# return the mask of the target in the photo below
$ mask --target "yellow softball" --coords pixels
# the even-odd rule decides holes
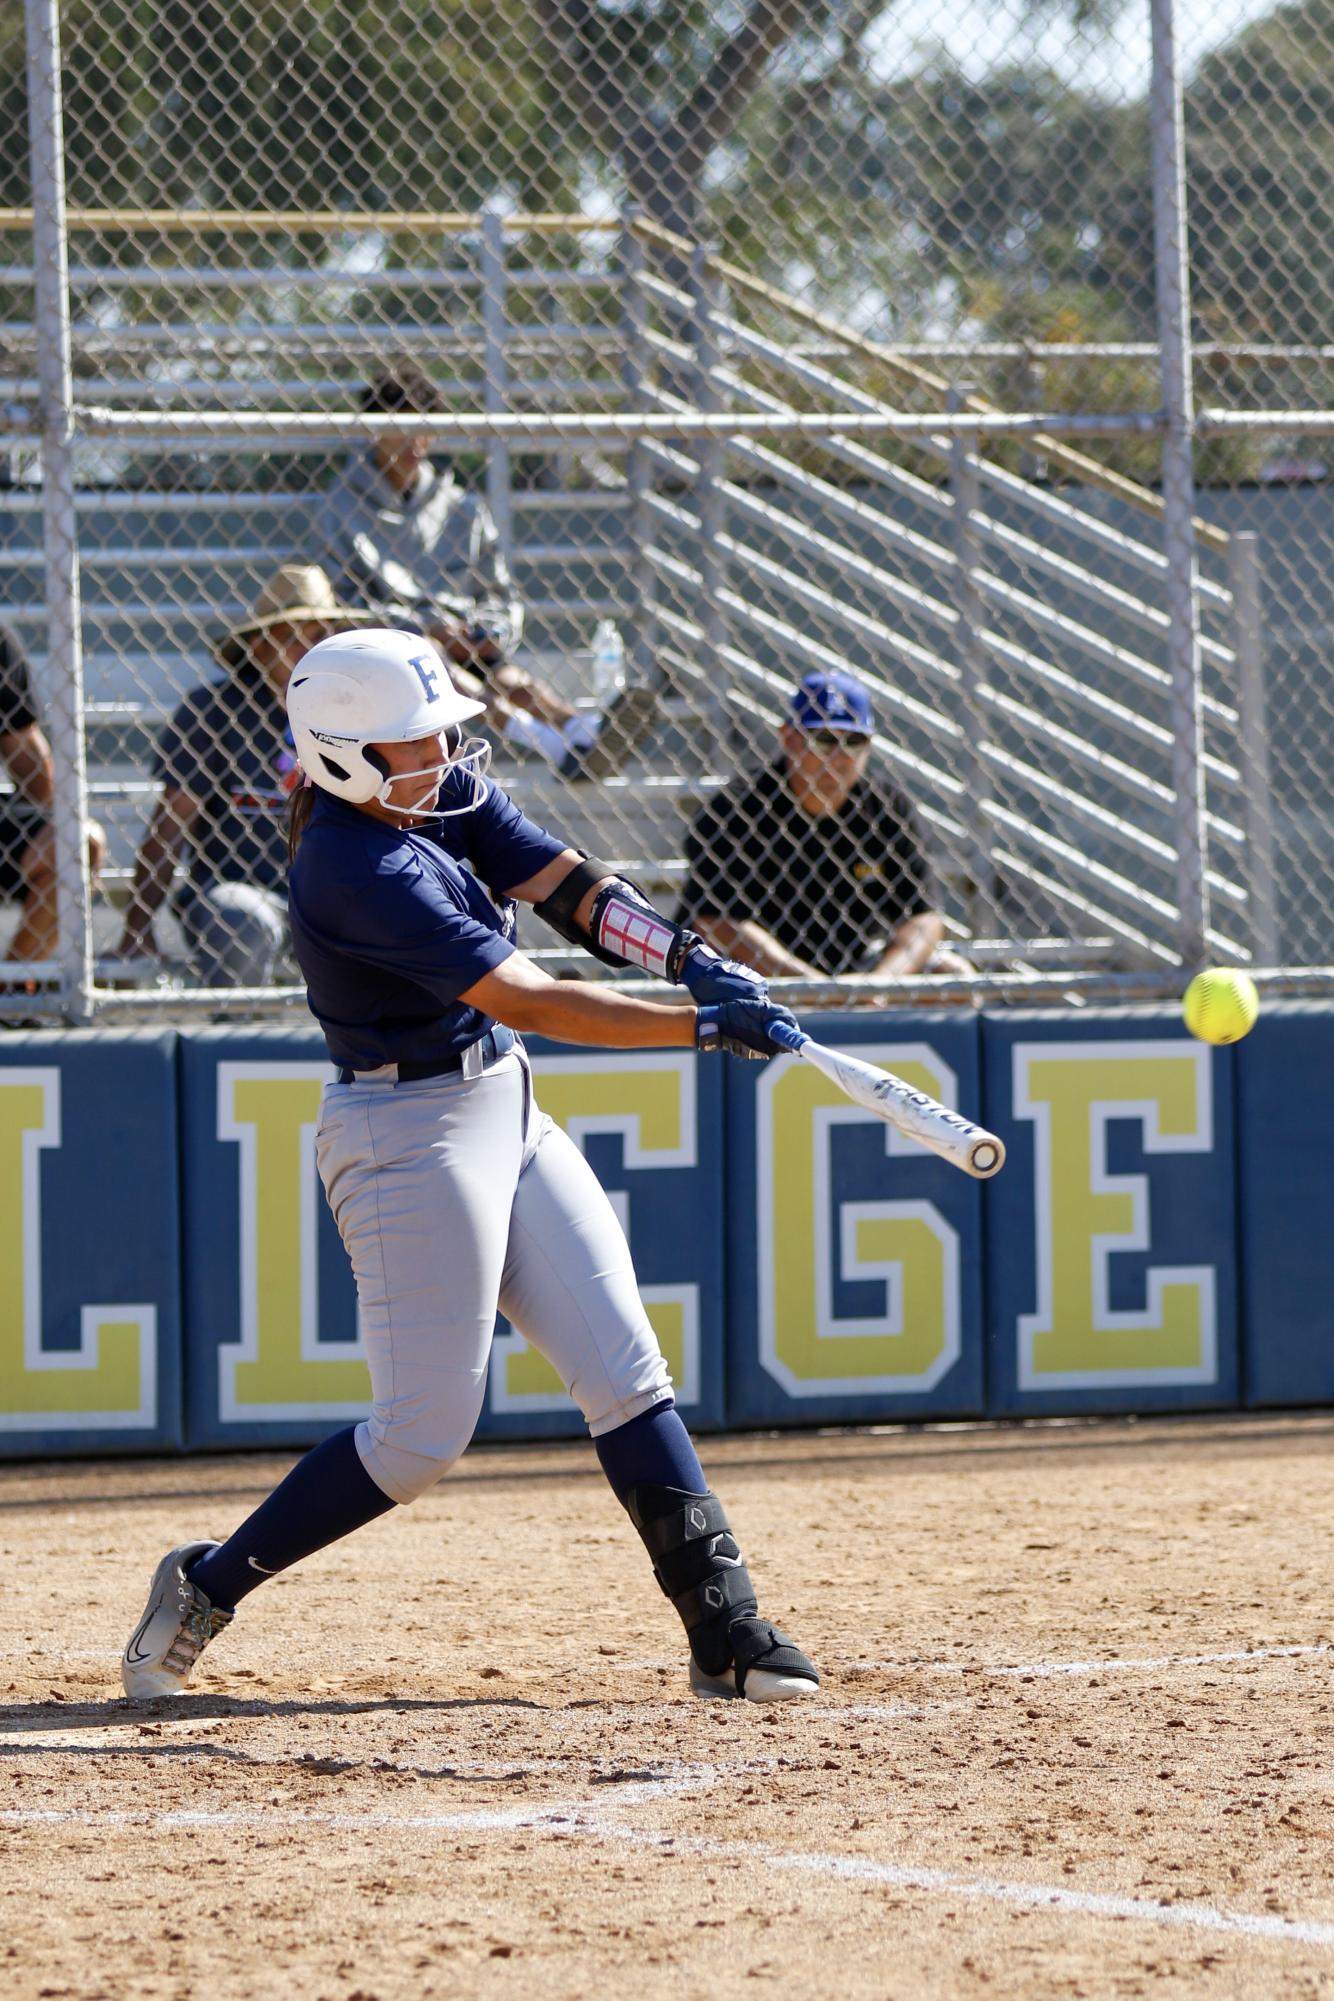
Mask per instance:
[[[1259,1013],[1259,997],[1253,980],[1243,971],[1227,968],[1202,970],[1190,983],[1183,998],[1183,1014],[1186,1026],[1192,1035],[1210,1044],[1225,1045],[1239,1041],[1253,1026]]]

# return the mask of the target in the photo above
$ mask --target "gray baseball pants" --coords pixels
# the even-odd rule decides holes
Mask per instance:
[[[671,1396],[670,1378],[639,1294],[627,1241],[608,1198],[575,1144],[535,1105],[527,1059],[518,1048],[482,1074],[400,1083],[378,1078],[325,1086],[316,1143],[318,1170],[354,1270],[373,1393],[371,1417],[356,1427],[356,1446],[370,1476],[395,1502],[409,1503],[439,1480],[465,1449],[481,1412],[497,1308],[552,1363],[595,1437],[612,1430]]]

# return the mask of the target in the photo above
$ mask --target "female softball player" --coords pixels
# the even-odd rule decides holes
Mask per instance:
[[[201,1651],[266,1578],[433,1486],[465,1451],[482,1405],[496,1308],[552,1362],[584,1415],[601,1461],[687,1631],[694,1692],[766,1702],[811,1694],[817,1670],[786,1636],[763,1619],[741,1554],[675,1407],[665,1364],[638,1293],[628,1247],[609,1201],[577,1147],[537,1106],[519,1029],[588,1045],[771,1053],[767,1027],[792,1015],[768,1001],[765,985],[656,913],[605,864],[585,858],[529,821],[484,774],[489,752],[461,729],[481,708],[455,690],[430,642],[404,632],[368,629],[322,640],[299,663],[287,690],[288,714],[306,782],[291,801],[289,898],[294,945],[337,1072],[324,1091],[316,1143],[318,1169],[355,1274],[373,1389],[371,1416],[316,1446],[227,1542],[188,1541],[163,1557],[121,1665],[128,1696],[180,1693]],[[668,1005],[548,977],[512,944],[516,897],[602,960],[651,970],[686,987],[696,1006]]]

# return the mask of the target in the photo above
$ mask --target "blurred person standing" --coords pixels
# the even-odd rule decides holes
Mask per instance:
[[[320,527],[327,565],[344,597],[376,612],[387,623],[413,623],[442,647],[459,691],[484,703],[488,722],[514,751],[538,754],[567,778],[600,779],[612,775],[649,730],[657,715],[657,697],[643,685],[621,688],[597,716],[578,712],[512,658],[523,637],[525,610],[512,582],[494,519],[482,498],[430,463],[431,435],[394,432],[375,439],[369,451],[354,450],[326,499]],[[429,375],[410,359],[395,361],[368,384],[361,397],[362,409],[375,414],[430,415],[444,412],[444,402]]]

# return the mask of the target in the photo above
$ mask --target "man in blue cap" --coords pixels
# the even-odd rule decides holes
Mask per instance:
[[[686,841],[689,874],[679,914],[714,948],[770,977],[818,977],[857,972],[885,977],[932,973],[968,974],[974,969],[942,945],[944,927],[911,802],[882,773],[869,770],[874,722],[870,698],[864,685],[843,668],[812,671],[800,682],[780,734],[780,753],[757,773],[741,775],[702,807]]]

